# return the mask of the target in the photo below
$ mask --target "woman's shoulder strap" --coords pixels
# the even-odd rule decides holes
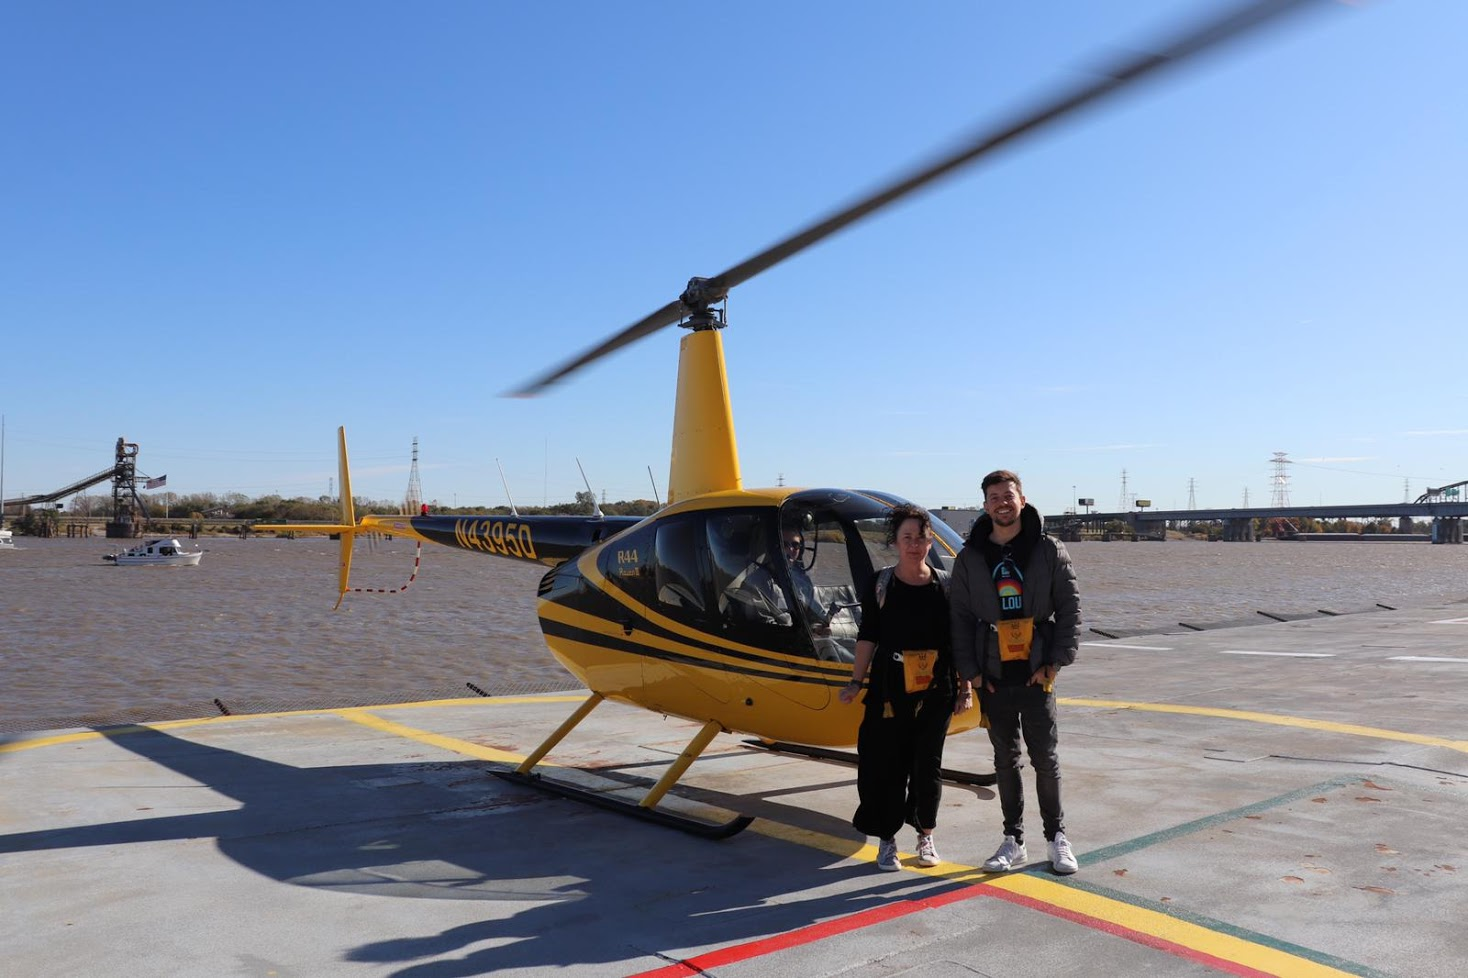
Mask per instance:
[[[875,595],[878,609],[884,605],[886,594],[895,573],[895,565],[889,565],[882,568],[877,572],[875,584]]]

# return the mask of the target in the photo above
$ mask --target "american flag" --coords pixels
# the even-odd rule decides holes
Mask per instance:
[[[145,485],[146,489],[150,490],[162,487],[166,484],[166,473],[165,475],[148,479]]]

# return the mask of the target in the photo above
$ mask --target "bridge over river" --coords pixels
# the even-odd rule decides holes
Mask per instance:
[[[1324,521],[1355,519],[1371,520],[1396,519],[1401,531],[1393,534],[1289,533],[1283,535],[1300,539],[1429,539],[1434,543],[1463,544],[1463,518],[1468,516],[1468,501],[1438,496],[1413,502],[1175,510],[1139,509],[1121,512],[1068,513],[1045,517],[1046,530],[1064,540],[1080,540],[1083,535],[1103,533],[1108,525],[1123,521],[1137,538],[1164,539],[1167,525],[1171,523],[1217,522],[1222,525],[1222,539],[1226,541],[1251,541],[1257,538],[1257,526],[1276,521],[1293,526],[1308,518]],[[1431,521],[1431,534],[1411,536],[1412,521]]]

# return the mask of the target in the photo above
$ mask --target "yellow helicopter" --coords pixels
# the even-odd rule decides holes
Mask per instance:
[[[862,593],[883,563],[885,515],[901,498],[877,490],[746,488],[741,476],[722,341],[728,290],[860,219],[1017,139],[1216,45],[1252,30],[1312,0],[1263,0],[1232,9],[1002,124],[981,132],[955,150],[712,278],[693,278],[678,298],[515,393],[532,396],[578,369],[664,327],[678,323],[688,330],[680,345],[667,505],[651,516],[354,516],[345,432],[339,428],[340,523],[259,525],[256,529],[340,534],[337,604],[348,593],[353,541],[359,533],[387,533],[549,567],[538,588],[538,616],[549,651],[592,694],[507,777],[704,836],[726,838],[751,821],[746,815],[718,825],[659,810],[656,806],[719,732],[745,733],[768,745],[830,757],[829,749],[854,746],[863,706],[842,704],[836,694],[850,678]],[[606,698],[695,722],[701,728],[658,782],[635,804],[539,776],[533,768]],[[934,519],[933,565],[946,569],[964,543],[957,532]],[[970,730],[980,722],[977,709],[955,716],[950,733]],[[949,778],[983,784],[993,777],[944,771]]]

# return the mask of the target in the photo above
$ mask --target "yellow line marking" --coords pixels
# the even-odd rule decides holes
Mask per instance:
[[[234,723],[259,719],[320,715],[339,715],[356,708],[326,708],[209,717],[151,723],[144,725],[128,725],[27,739],[0,745],[0,754],[127,735],[155,730],[169,730],[224,723]],[[517,705],[540,703],[578,703],[587,699],[587,694],[578,693],[563,695],[472,697],[378,705],[369,708],[374,710],[419,709],[449,706],[467,706],[488,704]]]
[[[518,764],[524,760],[523,756],[452,737],[436,734],[373,715],[364,708],[340,710],[337,715],[372,729],[482,760]]]
[[[1459,740],[1345,723],[1258,712],[1209,707],[1148,703],[1081,698],[1059,698],[1058,702],[1064,705],[1105,709],[1115,709],[1202,716],[1323,731],[1348,735],[1398,741],[1428,746],[1442,747],[1468,754],[1468,741]]]

